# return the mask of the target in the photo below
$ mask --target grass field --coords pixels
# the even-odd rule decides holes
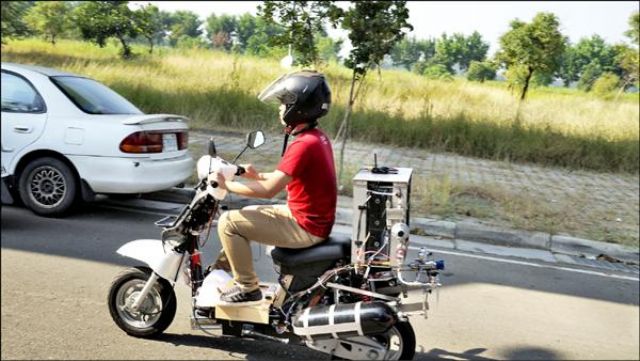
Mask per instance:
[[[638,94],[625,94],[613,100],[603,100],[577,90],[542,88],[534,88],[520,110],[520,122],[514,121],[518,105],[517,97],[508,90],[503,83],[493,82],[481,84],[459,79],[452,81],[429,80],[408,72],[392,70],[369,73],[354,110],[352,136],[359,140],[453,152],[478,157],[604,171],[637,173],[639,168],[639,121]],[[276,60],[234,55],[210,50],[190,50],[160,49],[152,55],[146,55],[146,48],[133,48],[139,55],[133,60],[126,61],[119,59],[117,46],[110,44],[103,50],[90,43],[60,40],[55,46],[37,39],[11,41],[2,48],[2,61],[44,65],[89,76],[107,84],[147,112],[162,112],[182,114],[192,118],[192,128],[275,129],[278,125],[274,118],[275,108],[258,102],[256,96],[265,85],[284,72]],[[350,78],[349,70],[336,64],[330,64],[321,70],[327,74],[333,93],[333,107],[329,115],[322,120],[322,126],[332,134],[336,132],[344,111]]]

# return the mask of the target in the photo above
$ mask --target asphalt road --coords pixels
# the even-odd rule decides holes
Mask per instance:
[[[176,288],[179,306],[176,318],[163,336],[152,341],[129,337],[117,328],[111,319],[106,304],[109,282],[125,266],[138,264],[116,254],[114,250],[128,241],[140,238],[157,238],[160,232],[152,223],[162,216],[148,212],[130,211],[94,204],[65,219],[39,218],[23,208],[2,207],[1,323],[2,359],[323,359],[329,359],[326,355],[300,347],[220,336],[220,331],[213,331],[214,337],[189,328],[190,291],[182,285]],[[436,253],[448,263],[438,301],[433,296],[428,320],[414,316],[412,322],[418,338],[417,360],[435,359],[452,360],[532,359],[639,359],[639,282],[631,277],[606,276],[557,267],[552,268],[514,260],[452,252]],[[253,254],[260,278],[265,281],[275,281],[270,258],[264,256],[264,249]],[[211,237],[204,249],[209,261],[217,250],[215,237]]]

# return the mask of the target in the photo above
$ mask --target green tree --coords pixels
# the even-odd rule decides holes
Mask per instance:
[[[31,34],[28,27],[23,20],[23,16],[32,5],[33,7],[33,2],[29,1],[1,1],[1,43],[5,45],[6,39],[28,35]]]
[[[436,42],[436,51],[433,63],[443,64],[451,74],[454,72],[453,68],[456,64],[461,71],[466,71],[472,61],[482,61],[486,58],[486,54],[489,48],[489,44],[483,40],[481,35],[475,30],[471,35],[467,37],[460,33],[455,33],[449,37],[445,32]]]
[[[243,52],[246,51],[247,45],[251,37],[255,34],[257,27],[257,19],[252,14],[246,13],[238,17],[237,22],[237,29],[236,27],[238,41]]]
[[[500,37],[501,48],[497,55],[498,61],[507,67],[521,66],[525,67],[526,73],[520,97],[521,101],[525,99],[530,81],[535,72],[546,74],[553,74],[559,69],[567,40],[559,31],[559,23],[557,17],[551,13],[538,13],[530,24],[517,20],[512,21],[510,25],[511,29]]]
[[[621,91],[623,91],[635,84],[637,87],[640,77],[640,59],[638,48],[633,48],[623,44],[621,44],[616,46],[616,52],[617,54],[616,61],[621,71]]]
[[[172,26],[175,24],[175,19],[173,13],[161,10],[160,9],[159,15],[160,21],[164,30],[165,30],[163,34],[159,34],[156,38],[155,41],[157,44],[170,45],[170,37],[169,37]]]
[[[580,71],[578,64],[576,51],[574,46],[568,43],[561,58],[561,63],[556,74],[558,77],[562,79],[565,87],[569,87],[571,84],[579,79]]]
[[[607,44],[603,38],[597,35],[580,39],[579,42],[572,46],[567,46],[561,60],[561,65],[556,74],[562,79],[567,87],[571,82],[576,81],[582,78],[581,87],[585,87],[590,88],[592,82],[604,72],[613,72],[622,77],[624,71],[619,64],[619,52],[624,50],[618,47]],[[584,74],[590,64],[588,75]],[[599,69],[600,73],[594,73],[595,69]]]
[[[121,54],[123,58],[128,58],[132,55],[131,50],[127,42],[128,37],[135,37],[137,34],[137,28],[134,23],[133,11],[128,8],[128,1],[90,1],[82,2],[74,11],[74,21],[78,26],[82,34],[83,38],[97,43],[100,47],[104,47],[108,38],[113,37],[117,38],[120,42],[122,46]]]
[[[414,37],[408,39],[404,38],[395,45],[391,51],[390,54],[394,66],[401,66],[409,70],[419,61],[425,61],[431,59],[435,54],[435,40],[431,39],[419,40]]]
[[[538,87],[549,86],[554,80],[554,75],[550,73],[548,73],[536,72],[531,79],[531,85]]]
[[[326,35],[324,28],[324,18],[336,19],[336,15],[331,13],[335,13],[340,10],[333,5],[331,1],[264,1],[263,4],[258,6],[258,14],[262,18],[269,24],[283,28],[283,31],[269,38],[269,45],[276,46],[290,46],[297,56],[296,63],[302,66],[306,66],[317,63],[319,59],[318,52],[316,46],[315,35],[319,33]]]
[[[489,62],[471,61],[468,70],[466,74],[468,80],[475,81],[483,82],[486,80],[491,80],[495,79],[496,75],[496,69],[494,65]]]
[[[629,20],[630,29],[625,34],[632,41],[632,46],[620,44],[614,46],[614,51],[616,54],[616,63],[620,69],[621,77],[621,82],[620,93],[632,85],[640,86],[639,82],[640,78],[640,49],[639,38],[640,16],[640,12],[634,12],[631,16]]]
[[[636,11],[632,13],[628,21],[630,28],[625,34],[631,39],[635,46],[640,46],[640,11]]]
[[[233,43],[233,36],[237,34],[237,25],[238,23],[236,17],[224,14],[219,16],[212,14],[206,19],[206,30],[214,48],[221,48],[227,51],[231,50]]]
[[[159,38],[162,39],[166,34],[166,29],[167,29],[163,23],[160,11],[156,6],[149,4],[144,6],[134,12],[134,23],[137,29],[137,32],[146,39],[149,44],[149,53],[152,53],[154,45],[154,41]]]
[[[457,33],[450,37],[445,33],[443,33],[440,38],[436,40],[435,51],[435,56],[431,64],[440,64],[444,65],[448,72],[452,74],[454,73],[453,67],[458,61],[461,56],[462,51],[461,47],[464,42],[464,38],[462,34]]]
[[[186,11],[180,10],[173,13],[171,17],[170,35],[169,38],[171,45],[176,45],[179,39],[183,36],[198,38],[203,32],[199,29],[203,22],[199,19],[198,15],[191,11]]]
[[[461,70],[465,70],[469,68],[470,64],[474,61],[479,62],[485,60],[488,50],[490,46],[489,43],[483,40],[481,35],[476,30],[469,36],[464,39],[464,43],[463,50],[459,59],[458,58],[458,63]]]
[[[270,46],[268,40],[283,32],[283,29],[279,26],[272,23],[268,23],[259,16],[255,20],[256,27],[254,33],[246,41],[245,53],[262,57],[282,57],[286,52],[286,48],[283,46]]]
[[[343,165],[344,149],[350,133],[349,121],[353,105],[358,96],[361,85],[366,76],[369,69],[379,66],[385,55],[389,54],[391,50],[405,35],[405,31],[410,31],[414,29],[408,22],[409,12],[406,6],[406,1],[369,1],[365,2],[353,2],[348,10],[335,9],[331,14],[335,17],[331,20],[342,18],[341,27],[348,31],[348,36],[353,46],[344,64],[353,71],[348,100],[343,120],[337,133],[336,140],[342,136],[342,142],[340,151],[339,172],[338,180],[341,181]]]
[[[597,35],[594,35],[588,38],[583,38],[575,45],[575,59],[580,74],[586,66],[591,63],[597,64],[599,66],[605,71],[614,71],[616,64],[615,59],[616,55],[614,49],[606,43],[604,39]]]
[[[70,7],[68,3],[64,1],[39,1],[25,13],[24,20],[27,24],[34,32],[42,35],[52,43],[55,45],[56,38],[65,31],[69,23],[68,18]]]
[[[319,59],[326,62],[331,60],[336,61],[338,60],[339,54],[343,43],[342,39],[335,40],[330,37],[326,36],[316,36],[316,45],[318,52]]]

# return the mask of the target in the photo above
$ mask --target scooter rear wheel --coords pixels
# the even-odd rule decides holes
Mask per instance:
[[[170,283],[164,279],[160,278],[140,306],[138,311],[131,310],[131,305],[151,275],[152,270],[146,267],[135,267],[124,270],[113,280],[109,291],[108,300],[109,311],[114,322],[126,333],[133,336],[147,338],[159,335],[169,326],[175,317],[176,309],[176,297]]]
[[[408,322],[398,322],[384,333],[367,336],[385,347],[387,351],[384,360],[412,360],[415,355],[416,342],[415,333],[410,323]],[[331,360],[344,360],[344,358],[332,355]]]

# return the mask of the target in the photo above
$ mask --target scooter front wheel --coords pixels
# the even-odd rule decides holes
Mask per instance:
[[[164,279],[160,278],[149,292],[146,298],[142,301],[138,310],[133,310],[131,306],[137,298],[153,271],[146,267],[135,267],[127,269],[121,273],[113,280],[109,291],[108,300],[109,311],[114,322],[124,331],[128,334],[137,337],[151,337],[161,334],[173,321],[176,311],[176,297],[170,283]]]

